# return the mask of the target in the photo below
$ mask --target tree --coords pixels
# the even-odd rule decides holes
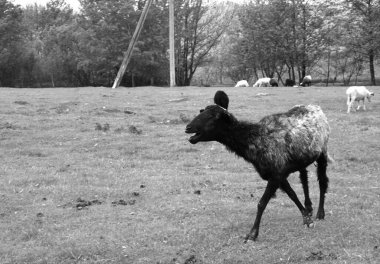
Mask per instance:
[[[80,25],[84,33],[80,38],[81,59],[78,66],[79,70],[86,73],[90,81],[91,85],[102,85],[111,86],[115,78],[124,56],[126,50],[130,41],[145,3],[145,1],[126,0],[81,0],[82,8],[82,13],[80,17]],[[168,10],[166,5],[163,1],[159,1],[151,6],[139,38],[133,51],[132,56],[125,75],[121,84],[129,86],[142,85],[154,85],[166,84],[168,79],[168,61],[166,54],[168,43],[168,25],[167,18]]]
[[[328,36],[332,30],[330,25],[332,13],[330,9],[331,5],[330,1],[284,0],[262,1],[258,0],[251,2],[245,6],[241,17],[242,31],[247,44],[247,55],[252,64],[252,68],[260,72],[262,76],[268,77],[272,77],[276,74],[280,80],[283,73],[284,65],[288,70],[289,79],[296,79],[297,72],[300,81],[311,70],[322,57],[328,47]]]
[[[346,26],[347,33],[350,37],[347,45],[353,50],[362,54],[366,59],[368,61],[372,85],[376,85],[374,64],[376,56],[378,55],[380,48],[380,1],[376,0],[346,0],[351,14],[347,22]]]
[[[78,31],[76,20],[76,16],[71,8],[66,4],[64,0],[52,0],[44,6],[32,5],[27,6],[24,10],[23,22],[26,29],[25,40],[25,47],[26,51],[25,58],[29,58],[24,65],[34,64],[27,67],[33,78],[33,83],[23,82],[23,86],[69,86],[76,86],[80,83],[77,77],[77,60],[78,56],[76,32]],[[23,75],[24,70],[20,73]]]
[[[224,8],[220,8],[220,6],[208,6],[204,5],[202,0],[181,0],[175,2],[175,22],[176,70],[176,83],[180,86],[185,86],[189,85],[197,68],[207,61],[211,50],[219,43],[221,37],[227,28],[233,15]]]
[[[13,86],[17,84],[18,76],[18,69],[22,67],[23,41],[23,33],[24,29],[22,26],[22,11],[20,7],[11,3],[10,1],[4,0],[0,0],[0,86]]]

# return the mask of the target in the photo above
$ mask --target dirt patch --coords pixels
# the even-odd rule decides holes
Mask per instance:
[[[184,98],[180,98],[170,99],[169,102],[173,102],[174,103],[187,101],[190,99],[187,97],[182,97]]]
[[[113,206],[122,205],[133,205],[137,202],[135,201],[137,200],[133,199],[126,201],[122,199],[116,201],[114,201],[111,203]]]
[[[16,128],[16,126],[8,122],[6,122],[1,124],[0,125],[0,130],[3,129],[10,129],[15,130]]]
[[[136,113],[128,110],[124,110],[124,113],[127,114],[136,114]]]
[[[25,101],[21,101],[17,100],[18,101],[14,101],[14,104],[25,105],[29,104],[29,103]]]
[[[51,108],[55,110],[57,114],[65,114],[70,112],[79,105],[79,102],[66,102],[68,103],[63,103],[58,105],[58,106]]]
[[[185,260],[184,264],[191,264],[200,263],[202,262],[198,261],[195,255],[191,255],[190,257]]]
[[[120,113],[123,112],[119,109],[115,108],[107,108],[103,107],[103,111],[107,112],[108,113]]]
[[[335,253],[331,253],[327,254],[322,252],[323,251],[319,251],[315,252],[312,252],[307,256],[305,260],[307,261],[324,260],[333,260],[337,259],[337,255]]]
[[[111,126],[107,123],[106,123],[103,125],[99,124],[101,123],[96,123],[95,126],[95,130],[99,131],[103,131],[104,132],[109,131],[110,127]]]
[[[44,158],[50,156],[46,153],[44,153],[38,150],[24,150],[26,151],[21,151],[20,154],[23,155],[30,157]]]
[[[128,129],[130,133],[138,135],[142,134],[142,130],[137,128],[138,127],[133,126],[132,124]]]
[[[103,202],[97,199],[93,200],[86,200],[82,198],[77,198],[75,201],[67,203],[62,205],[58,205],[57,207],[67,208],[71,207],[72,208],[76,208],[77,210],[81,210],[87,207],[94,205],[99,205],[103,203]]]
[[[182,112],[179,117],[180,118],[170,119],[164,119],[162,123],[165,124],[185,124],[189,123],[192,119],[184,114]]]
[[[189,255],[191,256],[185,257],[176,257],[172,259],[169,263],[172,264],[176,264],[180,263],[187,264],[202,264],[203,262],[193,254]]]

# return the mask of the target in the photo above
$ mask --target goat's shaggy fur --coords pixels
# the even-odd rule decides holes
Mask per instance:
[[[214,98],[214,102],[215,104],[220,106],[227,110],[228,108],[229,103],[229,99],[227,95],[224,91],[220,90],[218,90],[215,94]]]
[[[365,101],[366,97],[369,103],[370,101],[371,103],[371,97],[374,96],[374,93],[370,91],[364,86],[351,86],[346,90],[347,100],[347,107],[348,105],[347,113],[350,113],[351,108],[355,109],[353,108],[353,104],[356,100],[358,103],[357,111],[358,110],[360,109],[360,101],[362,101],[363,110],[366,110]]]
[[[260,78],[253,84],[253,88],[254,87],[269,86],[270,84],[270,82],[271,78],[267,78],[267,77],[265,78]]]
[[[300,86],[306,87],[304,86],[310,86],[312,81],[312,79],[311,75],[308,75],[304,76],[304,77],[301,83],[300,82]]]
[[[271,78],[269,83],[271,87],[278,87],[278,82],[273,78]]]
[[[286,79],[285,82],[285,86],[288,87],[293,87],[295,85],[295,81],[291,79]]]
[[[245,80],[241,80],[237,82],[235,86],[236,87],[249,87],[249,85],[247,81]]]
[[[209,105],[186,126],[186,133],[195,134],[188,140],[193,144],[203,141],[216,141],[226,146],[227,149],[251,163],[262,178],[268,182],[266,189],[259,203],[255,222],[250,232],[246,237],[245,241],[254,240],[258,237],[261,218],[270,198],[274,196],[277,189],[283,190],[297,206],[302,213],[304,224],[310,227],[313,223],[311,218],[312,212],[312,205],[309,195],[307,167],[316,161],[320,192],[320,198],[318,211],[316,215],[316,219],[324,219],[324,200],[328,185],[328,178],[326,174],[327,163],[329,158],[327,147],[330,129],[326,117],[319,106],[313,105],[301,106],[295,106],[287,112],[266,116],[256,123],[252,123],[238,120],[230,113],[218,105]],[[287,180],[289,174],[299,170],[305,197],[305,208],[301,203]]]

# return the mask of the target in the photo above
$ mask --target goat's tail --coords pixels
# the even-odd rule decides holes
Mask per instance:
[[[335,163],[335,161],[329,154],[328,152],[326,156],[327,156],[327,162],[330,163]]]

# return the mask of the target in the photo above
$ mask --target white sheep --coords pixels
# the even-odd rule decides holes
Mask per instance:
[[[270,86],[270,82],[271,78],[259,78],[253,85],[252,87]]]
[[[360,101],[363,101],[363,109],[366,110],[365,103],[365,98],[367,98],[368,102],[371,102],[371,96],[374,96],[374,92],[370,92],[365,86],[351,86],[346,90],[347,100],[347,107],[348,105],[347,113],[350,113],[351,108],[353,107],[353,104],[356,100],[358,103],[357,111],[358,110],[360,109]]]
[[[306,75],[303,79],[301,83],[300,82],[300,86],[307,86],[305,85],[309,86],[311,85],[311,81],[312,81],[311,75]]]
[[[247,81],[245,80],[240,80],[240,82],[239,80],[235,86],[236,87],[249,87],[249,85]]]

